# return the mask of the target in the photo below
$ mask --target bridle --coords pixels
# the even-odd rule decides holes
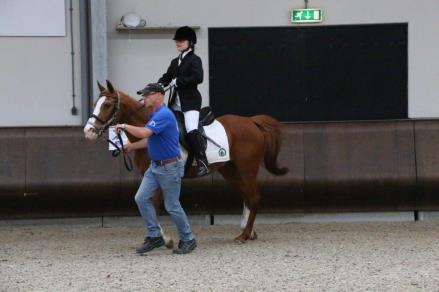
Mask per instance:
[[[99,127],[94,123],[90,122],[90,119],[87,122],[87,124],[91,125],[96,132],[99,137],[107,130],[109,126],[115,124],[117,114],[120,108],[120,95],[118,91],[117,92],[117,102],[114,106],[113,112],[109,119],[105,121],[99,118],[97,115],[93,114],[89,117],[94,118],[102,124],[102,125],[103,126]],[[105,97],[102,94],[98,96],[101,97]]]
[[[91,126],[96,132],[99,138],[106,130],[107,130],[109,126],[116,124],[117,119],[117,114],[120,109],[120,104],[121,100],[119,91],[116,90],[117,94],[117,102],[114,107],[113,113],[109,119],[105,121],[101,119],[96,115],[92,114],[87,122],[87,124]],[[127,119],[145,107],[145,104],[141,104],[143,105],[128,114],[127,115]],[[175,90],[173,86],[169,86],[163,90],[167,91],[170,90],[169,100],[170,100],[174,92],[172,91]],[[96,118],[94,119],[102,124],[102,125],[103,126],[99,127],[94,123],[90,122],[90,118]],[[99,97],[107,96],[100,94]],[[138,100],[140,102],[143,98],[143,97]]]

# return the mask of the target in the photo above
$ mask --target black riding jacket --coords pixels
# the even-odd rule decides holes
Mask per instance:
[[[190,50],[178,66],[179,57],[173,59],[167,71],[157,82],[161,83],[166,86],[175,78],[177,78],[176,89],[170,99],[168,106],[171,107],[175,103],[177,91],[179,96],[182,112],[185,112],[191,110],[200,110],[201,106],[201,95],[197,87],[203,80],[203,71],[201,59]]]

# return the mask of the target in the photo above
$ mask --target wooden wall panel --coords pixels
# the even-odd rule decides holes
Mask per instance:
[[[422,210],[438,210],[439,206],[439,121],[415,121],[416,143],[417,176],[418,177],[417,186],[417,198],[418,208]]]
[[[310,211],[352,211],[405,210],[415,205],[416,185],[416,173],[414,151],[414,143],[413,122],[372,122],[350,123],[308,124],[304,127],[305,171],[305,201],[306,209]]]
[[[269,173],[262,167],[258,178],[262,196],[261,212],[312,212],[433,210],[439,207],[439,120],[408,121],[313,123],[292,123],[284,125],[282,146],[279,158],[279,165],[289,167],[289,173],[279,178]],[[104,141],[90,142],[84,138],[80,127],[54,128],[0,129],[0,157],[3,165],[0,171],[0,218],[11,218],[63,216],[126,215],[138,214],[134,196],[141,179],[137,171],[130,173],[125,170],[121,157],[114,159],[110,154]],[[242,202],[240,196],[230,188],[218,173],[202,178],[183,181],[181,200],[188,213],[198,214],[242,213]]]

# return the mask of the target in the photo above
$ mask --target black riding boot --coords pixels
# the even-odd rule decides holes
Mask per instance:
[[[204,145],[205,141],[201,134],[198,130],[193,130],[187,134],[189,143],[192,150],[198,166],[197,172],[197,176],[201,176],[207,173],[208,171],[208,164],[206,154],[205,156]]]

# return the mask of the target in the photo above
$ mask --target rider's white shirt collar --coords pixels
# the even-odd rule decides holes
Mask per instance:
[[[190,52],[193,50],[191,48],[186,51],[182,53],[182,59]]]
[[[191,51],[193,50],[191,49],[186,50],[188,51],[183,52],[180,56],[178,64],[179,66],[181,62],[184,57]]]

